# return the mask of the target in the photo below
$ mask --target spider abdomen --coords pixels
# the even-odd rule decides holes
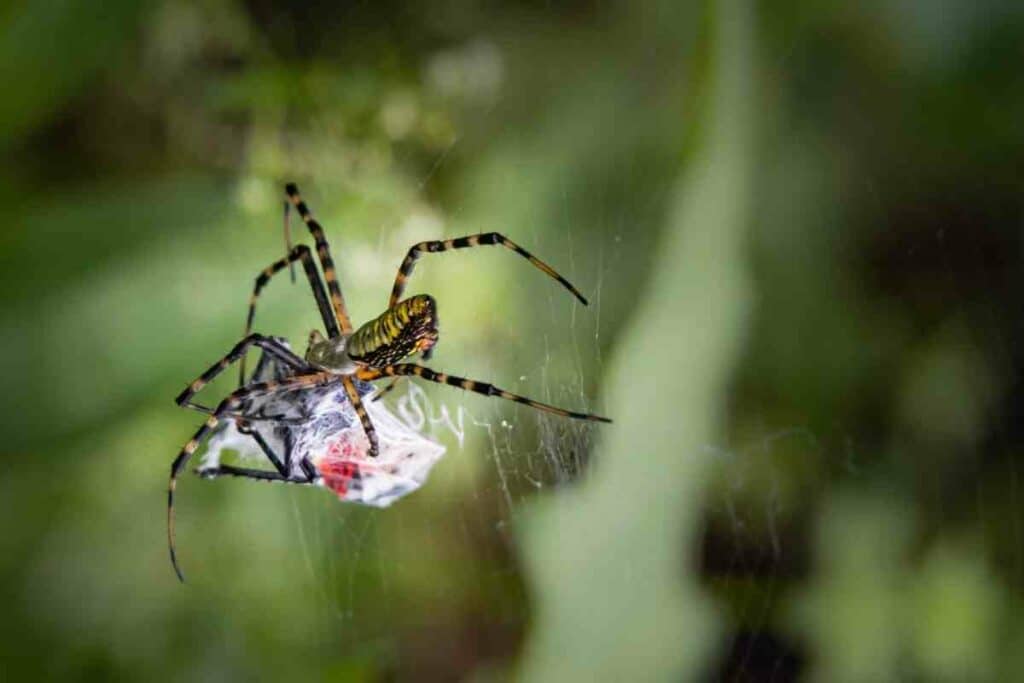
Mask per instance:
[[[416,352],[429,352],[436,342],[438,336],[436,306],[435,300],[430,295],[416,295],[398,303],[354,332],[348,341],[347,354],[354,360],[375,367],[380,367],[393,364]]]

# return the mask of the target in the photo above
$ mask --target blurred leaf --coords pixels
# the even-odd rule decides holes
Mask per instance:
[[[524,520],[524,550],[537,617],[520,666],[523,680],[674,680],[695,678],[708,652],[717,619],[695,584],[692,565],[681,563],[694,539],[701,487],[707,479],[706,462],[698,455],[720,426],[723,392],[745,329],[749,292],[743,265],[752,158],[750,109],[752,69],[752,8],[742,0],[716,2],[715,91],[706,145],[679,187],[655,266],[651,285],[618,352],[607,382],[609,412],[617,423],[603,428],[593,476],[581,487],[539,504]],[[686,338],[686,349],[672,358],[674,381],[666,378],[664,350],[677,347]]]
[[[995,669],[1000,620],[1002,587],[996,577],[992,576],[985,566],[983,554],[965,548],[943,545],[930,552],[916,578],[908,606],[911,650],[927,680],[948,681],[990,680]]]
[[[792,622],[800,636],[813,644],[813,651],[817,653],[813,680],[848,682],[896,680],[902,672],[901,659],[906,644],[902,600],[909,578],[903,569],[912,527],[905,507],[882,496],[848,494],[831,500],[819,523],[816,549],[821,570],[794,606]]]
[[[137,22],[148,3],[137,0],[115,0],[99,3],[82,0],[48,0],[44,2],[24,2],[0,18],[0,69],[5,94],[0,99],[0,149],[36,126],[71,97],[79,93],[89,80],[105,69],[111,73],[122,55],[121,48],[133,38]]]

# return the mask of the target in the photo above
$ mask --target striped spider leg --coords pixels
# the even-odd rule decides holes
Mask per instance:
[[[337,381],[337,376],[329,372],[315,372],[289,377],[283,380],[275,380],[254,383],[233,392],[224,398],[204,423],[183,447],[171,465],[168,487],[168,502],[167,517],[169,550],[172,564],[180,580],[184,582],[184,577],[176,558],[175,539],[174,493],[178,475],[198,448],[203,439],[216,427],[223,418],[241,406],[244,401],[249,398],[282,394],[322,385]]]
[[[317,253],[341,333],[350,334],[353,329],[344,301],[338,281],[334,264],[322,226],[315,220],[302,198],[297,187],[294,183],[288,183],[285,189],[288,199],[295,207],[314,239]],[[333,333],[328,336],[338,336]]]
[[[286,367],[298,372],[311,371],[307,363],[278,341],[260,334],[249,334],[236,344],[229,353],[203,373],[175,398],[177,405],[212,415],[212,409],[192,401],[192,397],[200,391],[235,361],[244,361],[245,355],[251,346],[256,346],[280,362]],[[270,419],[257,416],[239,416],[249,420]]]
[[[388,308],[393,307],[399,300],[421,254],[426,253],[436,253],[452,250],[481,246],[502,245],[530,261],[533,265],[558,282],[575,296],[584,306],[589,303],[573,285],[550,266],[504,236],[496,232],[490,232],[443,240],[434,240],[421,242],[412,246],[400,266],[389,299]]]
[[[425,253],[435,253],[472,247],[500,245],[509,249],[526,259],[537,268],[558,282],[575,296],[583,305],[588,305],[588,301],[573,285],[550,266],[500,233],[490,232],[443,240],[430,240],[417,243],[409,249],[398,270],[389,299],[388,305],[389,309],[398,303],[421,255]],[[401,378],[395,378],[383,389],[378,391],[371,400],[378,401],[395,388]],[[424,360],[429,360],[432,351],[428,349],[423,355]]]
[[[459,388],[464,390],[513,401],[549,413],[574,419],[611,423],[611,419],[592,414],[570,411],[506,391],[487,383],[437,372],[427,367],[412,363],[402,363],[378,368],[359,369],[356,374],[357,378],[364,381],[371,381],[385,377],[415,376],[433,382]]]
[[[290,241],[288,226],[288,208],[293,204],[313,236],[320,264],[330,295],[329,304],[321,281],[312,262],[308,246],[300,245],[290,249],[288,256],[276,261],[261,272],[257,278],[250,302],[245,334],[250,333],[255,315],[255,307],[261,291],[271,278],[296,260],[301,259],[319,308],[326,332],[330,338],[351,334],[352,326],[337,278],[334,262],[322,227],[313,217],[294,183],[287,183],[286,188],[287,199],[285,207],[286,240]]]

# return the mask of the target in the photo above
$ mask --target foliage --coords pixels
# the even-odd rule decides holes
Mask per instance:
[[[626,672],[737,680],[1019,679],[1024,573],[1020,493],[1022,328],[1019,322],[1024,97],[1019,68],[1024,16],[1018,2],[760,3],[745,20],[740,0],[700,3],[369,3],[286,7],[265,1],[17,2],[0,10],[4,96],[0,111],[0,324],[5,471],[0,486],[7,512],[0,524],[0,658],[10,678],[45,678],[417,680]],[[574,408],[610,413],[618,422],[604,432],[435,386],[424,389],[433,409],[464,410],[465,443],[442,429],[449,451],[423,489],[386,512],[343,507],[324,492],[187,478],[179,488],[179,542],[191,583],[177,585],[164,548],[164,490],[170,459],[199,423],[170,399],[239,337],[253,276],[282,253],[280,187],[297,180],[332,240],[346,297],[358,321],[380,313],[404,250],[415,240],[499,229],[564,271],[593,301],[586,309],[499,249],[422,262],[411,289],[436,295],[444,330],[432,366]],[[307,290],[284,279],[270,286],[256,326],[301,345],[317,317]],[[588,610],[613,577],[620,590]],[[686,631],[675,652],[663,643]]]

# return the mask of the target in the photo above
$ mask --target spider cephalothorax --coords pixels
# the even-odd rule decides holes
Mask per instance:
[[[350,374],[355,370],[356,364],[348,355],[347,348],[351,335],[340,335],[326,339],[318,330],[313,330],[310,335],[308,347],[304,358],[309,364],[318,369],[343,374]]]
[[[436,303],[428,294],[399,300],[421,254],[498,244],[516,253],[570,291],[583,304],[588,303],[575,287],[548,265],[499,233],[484,233],[451,239],[425,241],[411,246],[398,270],[385,313],[355,330],[348,315],[324,231],[301,198],[295,184],[286,185],[286,226],[289,205],[296,208],[315,241],[316,259],[309,247],[300,244],[258,274],[249,307],[244,339],[175,398],[178,405],[209,413],[208,419],[172,462],[168,493],[168,537],[172,563],[178,575],[182,576],[175,557],[173,500],[177,477],[205,437],[222,421],[234,419],[241,426],[252,420],[293,420],[284,416],[255,416],[246,413],[246,407],[259,398],[282,397],[292,392],[336,390],[340,385],[359,418],[369,445],[367,455],[374,458],[379,451],[376,431],[364,407],[356,383],[409,376],[509,400],[564,417],[603,422],[611,420],[591,414],[570,411],[517,395],[486,383],[437,372],[425,366],[401,361],[420,351],[426,360],[438,339]],[[298,357],[278,340],[258,334],[250,334],[259,294],[271,278],[298,260],[302,264],[328,335],[312,334],[305,359]],[[276,471],[247,469],[226,465],[203,469],[204,478],[226,475],[303,484],[317,483],[320,474],[305,456],[299,455],[298,467],[290,467],[289,454],[283,459],[252,433]],[[192,397],[236,360],[241,362],[240,387],[212,409],[193,402]],[[258,346],[291,374],[245,384],[244,357],[250,346]],[[317,259],[323,272],[323,282],[317,270]]]

